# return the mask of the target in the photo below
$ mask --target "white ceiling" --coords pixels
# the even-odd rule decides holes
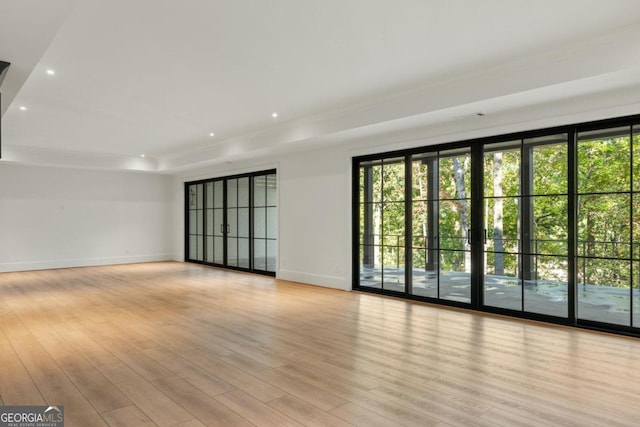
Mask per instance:
[[[256,156],[290,147],[298,149],[349,140],[352,136],[374,140],[377,136],[429,127],[451,133],[452,121],[459,130],[504,124],[500,118],[514,122],[513,112],[573,102],[574,108],[590,110],[629,106],[628,111],[640,111],[640,0],[188,0],[1,0],[0,5],[0,59],[13,63],[2,87],[3,161],[171,172],[207,163]],[[479,110],[488,114],[480,124],[473,115]],[[588,105],[575,101],[582,97]]]

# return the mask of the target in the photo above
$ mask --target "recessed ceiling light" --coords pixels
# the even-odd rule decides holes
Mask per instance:
[[[145,154],[141,154],[140,156],[141,158],[145,158]]]
[[[272,118],[276,118],[278,117],[278,113],[277,112],[273,112],[272,114]]]
[[[25,111],[28,109],[24,106],[20,106],[19,108],[21,111]]]
[[[46,72],[49,75],[55,75],[55,70],[51,69],[47,69]]]
[[[210,133],[209,134],[210,137],[214,137],[215,135],[216,134],[212,132]]]

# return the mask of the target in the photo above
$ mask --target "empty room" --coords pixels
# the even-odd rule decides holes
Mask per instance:
[[[640,210],[640,4],[635,0],[209,0],[1,0],[0,9],[0,426],[163,426],[634,426],[640,424]]]

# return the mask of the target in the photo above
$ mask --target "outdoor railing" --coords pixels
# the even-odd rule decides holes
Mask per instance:
[[[640,253],[640,242],[578,240],[577,244],[580,249],[578,257],[583,259],[580,268],[582,277],[586,277],[586,259],[609,259],[632,260],[632,256]],[[490,241],[502,241],[504,248],[509,243],[516,242],[518,250],[515,254],[534,257],[533,268],[534,277],[538,277],[539,265],[538,255],[543,255],[559,257],[567,257],[567,253],[553,253],[540,251],[541,244],[550,243],[558,243],[567,245],[567,241],[559,239],[530,239],[532,251],[524,253],[520,251],[522,239],[507,238],[497,239],[486,237],[485,242],[485,249]],[[367,236],[371,242],[378,242],[378,244],[366,245],[388,248],[392,250],[396,268],[400,269],[401,261],[401,249],[405,248],[404,241],[406,235],[390,234],[381,235],[375,234]],[[459,251],[464,250],[465,245],[468,241],[467,237],[443,235],[439,235],[440,241],[446,240],[451,241],[460,241],[459,249],[446,247],[445,251]],[[426,251],[439,249],[436,247],[428,247],[429,239],[425,236],[413,236],[425,239],[425,245],[418,247]],[[621,256],[621,252],[626,244],[629,249],[629,256]],[[391,240],[395,244],[382,244]],[[488,249],[486,253],[497,253]],[[427,265],[427,260],[425,255],[425,270]],[[595,251],[599,252],[594,254],[587,254]],[[515,253],[506,251],[503,253]],[[411,246],[417,249],[418,246]],[[384,260],[384,252],[382,256]]]

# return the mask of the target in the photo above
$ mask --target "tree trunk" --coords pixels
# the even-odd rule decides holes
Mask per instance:
[[[469,273],[471,271],[470,250],[470,245],[468,239],[468,235],[470,232],[469,225],[468,204],[465,183],[465,177],[469,164],[469,159],[467,156],[462,164],[459,158],[455,157],[453,160],[454,174],[456,186],[458,209],[459,207],[460,228],[461,238],[463,242],[463,248],[466,252],[465,253],[464,271]]]

